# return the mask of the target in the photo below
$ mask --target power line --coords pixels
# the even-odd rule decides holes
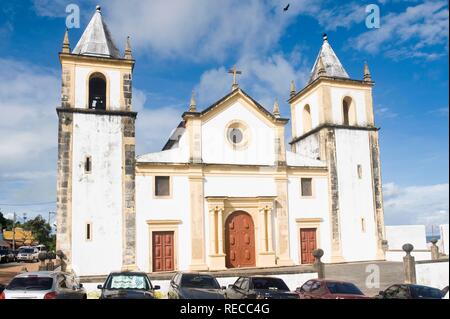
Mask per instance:
[[[38,206],[42,205],[55,204],[56,202],[57,201],[54,201],[50,202],[41,202],[37,203],[19,204],[6,204],[0,203],[0,206],[19,207],[30,206]]]

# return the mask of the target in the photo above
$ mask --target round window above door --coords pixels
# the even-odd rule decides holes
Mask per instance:
[[[234,121],[227,125],[226,132],[226,138],[232,148],[236,150],[240,150],[245,148],[248,146],[250,139],[250,131],[245,123],[238,121]]]

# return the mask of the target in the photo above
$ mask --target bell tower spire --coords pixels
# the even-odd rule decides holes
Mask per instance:
[[[67,28],[66,29],[64,36],[63,44],[62,49],[62,53],[70,53],[70,47],[69,36],[69,32]]]

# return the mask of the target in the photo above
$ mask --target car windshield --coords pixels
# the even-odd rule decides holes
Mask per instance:
[[[282,279],[274,278],[253,278],[253,285],[254,289],[267,290],[272,290],[289,291],[289,289]]]
[[[43,291],[51,289],[53,284],[53,279],[49,277],[22,277],[20,278],[14,278],[10,283],[7,288],[7,290],[24,290]]]
[[[111,275],[105,287],[107,289],[130,289],[147,290],[151,290],[150,285],[146,276],[144,275],[125,275],[119,274],[117,275]]]
[[[363,295],[363,294],[359,289],[358,287],[351,283],[350,283],[349,283],[327,282],[326,284],[329,290],[332,294],[348,294],[359,295]]]
[[[30,249],[32,248],[28,249],[22,249],[18,252],[21,253],[34,253],[34,249]]]
[[[442,296],[442,292],[438,289],[433,288],[424,286],[411,286],[411,294],[414,299],[428,299],[426,298],[435,299],[440,299],[444,296]]]
[[[215,278],[210,276],[204,275],[198,275],[184,274],[182,277],[181,283],[181,287],[186,288],[194,288],[215,289],[220,289],[220,286]]]

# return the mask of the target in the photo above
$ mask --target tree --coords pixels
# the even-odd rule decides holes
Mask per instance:
[[[39,215],[33,219],[28,221],[23,224],[23,230],[27,230],[32,232],[35,238],[39,243],[44,245],[50,250],[54,250],[56,243],[56,237],[53,235],[51,235],[51,227],[43,217]]]
[[[13,225],[13,221],[9,219],[5,218],[2,212],[0,212],[0,230],[6,229],[7,230],[12,230]]]

